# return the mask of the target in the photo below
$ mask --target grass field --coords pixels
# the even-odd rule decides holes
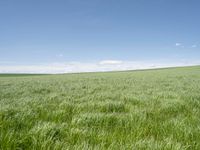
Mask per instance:
[[[200,66],[195,67],[173,68],[169,69],[138,71],[101,73],[87,73],[77,74],[55,75],[17,76],[0,75],[0,149],[4,150],[11,149],[44,149],[42,150],[50,149],[54,150],[59,149],[112,149],[161,150],[182,150],[186,149],[191,150],[200,150]]]

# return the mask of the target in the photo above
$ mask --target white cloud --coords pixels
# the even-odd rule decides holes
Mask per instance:
[[[190,47],[195,48],[198,46],[196,45],[195,44]]]
[[[112,65],[121,64],[122,62],[123,61],[115,60],[102,60],[104,61],[100,61],[99,64],[102,65]]]
[[[199,65],[200,63],[200,62],[189,62],[185,61],[173,62],[158,62],[142,61],[144,62],[136,61],[130,61],[110,60],[102,60],[104,61],[87,63],[75,62],[54,63],[49,64],[29,65],[0,65],[0,73],[54,73],[67,73],[88,72],[92,72],[111,71],[115,71],[132,70],[143,69],[160,68],[169,67],[182,66]]]
[[[175,46],[181,46],[183,44],[179,43],[176,43]]]
[[[175,46],[178,47],[185,48],[185,46],[181,43],[175,43]],[[195,44],[192,45],[188,47],[195,48],[198,46]]]

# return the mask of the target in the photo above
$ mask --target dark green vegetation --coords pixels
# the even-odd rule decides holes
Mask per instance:
[[[196,67],[174,68],[169,69],[155,70],[124,72],[96,73],[39,76],[5,77],[0,77],[0,149],[79,149],[128,149],[175,150],[182,149],[200,150],[200,66]]]

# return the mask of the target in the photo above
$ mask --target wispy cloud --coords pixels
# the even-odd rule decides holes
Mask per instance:
[[[182,43],[175,43],[175,46],[181,48],[185,48],[185,45]]]
[[[190,47],[195,48],[198,46],[195,44]]]
[[[99,64],[102,65],[111,65],[122,64],[122,61],[116,60],[102,60],[104,61],[100,61]]]
[[[185,61],[175,62],[155,62],[145,61],[147,62],[131,61],[111,60],[103,60],[103,61],[92,63],[94,62],[89,63],[77,62],[72,62],[54,63],[48,64],[28,65],[0,65],[0,73],[50,73],[54,74],[59,73],[67,73],[88,72],[92,72],[111,71],[115,71],[132,70],[141,69],[160,68],[169,67],[182,66],[199,65],[200,61],[198,62],[189,62]]]
[[[175,45],[176,47],[185,48],[184,44],[180,43],[175,43]],[[190,47],[190,45],[185,47],[189,48],[196,48],[198,46],[195,44],[191,45]]]
[[[175,43],[175,46],[181,46],[183,44],[181,43]]]

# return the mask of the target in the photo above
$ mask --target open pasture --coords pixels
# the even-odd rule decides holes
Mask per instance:
[[[200,150],[200,66],[188,67],[139,71],[116,72],[100,73],[89,73],[54,75],[16,76],[4,75],[0,76],[0,149],[4,150],[9,149],[71,149],[112,149],[161,150],[180,150],[184,149],[193,150]]]

